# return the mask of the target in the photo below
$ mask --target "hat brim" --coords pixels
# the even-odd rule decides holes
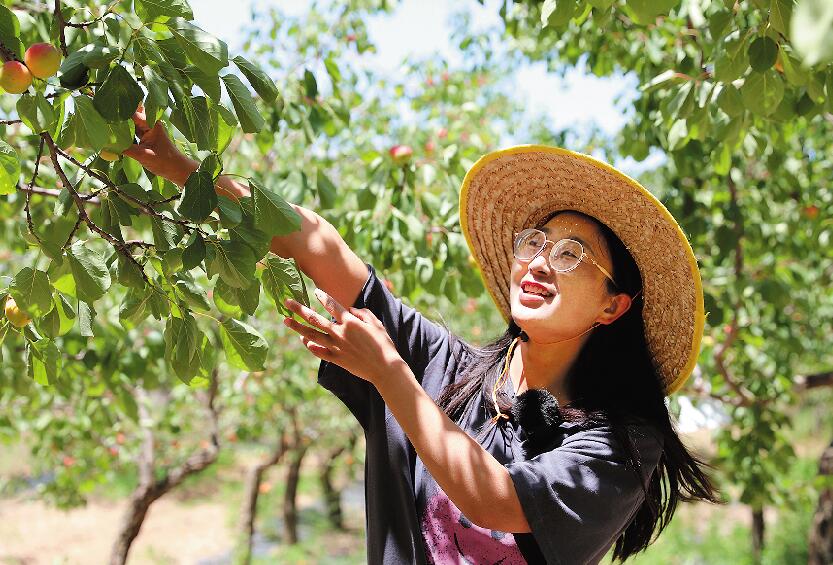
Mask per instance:
[[[534,226],[555,211],[574,210],[590,215],[611,228],[634,257],[643,279],[643,317],[645,336],[667,395],[677,391],[691,374],[698,359],[705,320],[702,285],[696,259],[686,236],[665,206],[636,181],[607,164],[590,156],[555,147],[536,145],[522,145],[493,152],[481,157],[466,174],[460,192],[460,222],[468,245],[478,265],[486,288],[507,322],[511,315],[509,297],[513,234],[525,228]]]

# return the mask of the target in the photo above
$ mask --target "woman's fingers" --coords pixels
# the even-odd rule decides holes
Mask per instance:
[[[339,302],[320,289],[316,288],[314,291],[315,296],[321,303],[327,312],[335,319],[337,323],[343,323],[343,316],[347,311]]]
[[[299,323],[291,318],[284,318],[284,324],[285,326],[300,334],[305,340],[309,340],[326,347],[332,346],[332,340],[329,335],[316,329]]]
[[[303,305],[292,299],[287,299],[284,303],[289,310],[294,313],[299,315],[303,319],[313,326],[322,330],[326,333],[330,333],[332,326],[331,322],[311,309]]]

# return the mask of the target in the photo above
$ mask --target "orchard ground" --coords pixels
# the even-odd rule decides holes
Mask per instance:
[[[87,507],[64,512],[35,499],[25,489],[15,488],[27,474],[26,449],[6,447],[0,453],[0,484],[3,488],[0,509],[0,561],[3,565],[78,564],[105,562],[134,478],[128,476],[96,495]],[[223,452],[219,464],[154,506],[138,538],[128,563],[135,564],[179,564],[216,565],[230,563],[237,523],[244,468],[258,457],[255,449],[244,448]],[[313,455],[305,462],[298,499],[301,543],[291,548],[281,543],[282,523],[280,518],[284,467],[272,468],[264,483],[260,514],[263,518],[255,544],[255,563],[365,563],[363,487],[360,481],[347,482],[342,498],[346,532],[333,531],[326,522],[315,470],[318,466]],[[719,507],[702,504],[682,504],[667,530],[645,554],[632,561],[638,565],[679,563],[740,564],[752,563],[749,543],[751,520],[747,506],[736,504]],[[801,563],[807,548],[795,547],[805,537],[815,500],[809,507],[792,510],[767,508],[768,563]],[[804,432],[796,445],[798,459],[794,469],[797,480],[810,479],[816,473],[817,461],[826,444],[819,436]],[[702,430],[681,435],[685,443],[704,456],[713,457],[712,431]],[[808,433],[816,414],[803,414]],[[340,477],[340,485],[346,485],[345,477]]]

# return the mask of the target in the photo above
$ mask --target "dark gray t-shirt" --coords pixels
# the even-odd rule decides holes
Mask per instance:
[[[341,399],[363,427],[366,439],[365,486],[368,564],[483,563],[506,565],[528,563],[573,564],[596,563],[601,560],[632,518],[644,498],[638,477],[625,463],[625,457],[610,428],[605,426],[583,429],[571,422],[561,422],[551,449],[526,461],[523,454],[524,429],[516,424],[494,429],[481,445],[508,469],[532,533],[512,533],[483,529],[467,520],[431,477],[375,387],[334,364],[321,361],[317,382]],[[447,384],[454,383],[469,354],[458,346],[453,353],[448,331],[401,302],[378,279],[374,268],[368,264],[369,276],[353,307],[369,309],[380,319],[403,359],[407,362],[422,387],[435,401]],[[661,438],[649,425],[628,427],[641,462],[645,482],[657,466],[662,447]],[[460,424],[472,436],[489,417],[483,399],[478,399]]]

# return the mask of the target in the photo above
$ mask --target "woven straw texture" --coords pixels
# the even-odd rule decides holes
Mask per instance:
[[[567,209],[580,211],[598,219],[612,229],[633,255],[643,279],[643,314],[645,335],[668,396],[679,389],[693,370],[699,351],[704,321],[702,287],[696,260],[687,239],[667,209],[652,195],[635,181],[606,164],[591,157],[548,146],[519,146],[486,155],[473,166],[464,180],[460,196],[460,213],[462,228],[470,249],[480,268],[485,285],[506,320],[510,318],[509,291],[513,234],[538,223],[555,211]]]

